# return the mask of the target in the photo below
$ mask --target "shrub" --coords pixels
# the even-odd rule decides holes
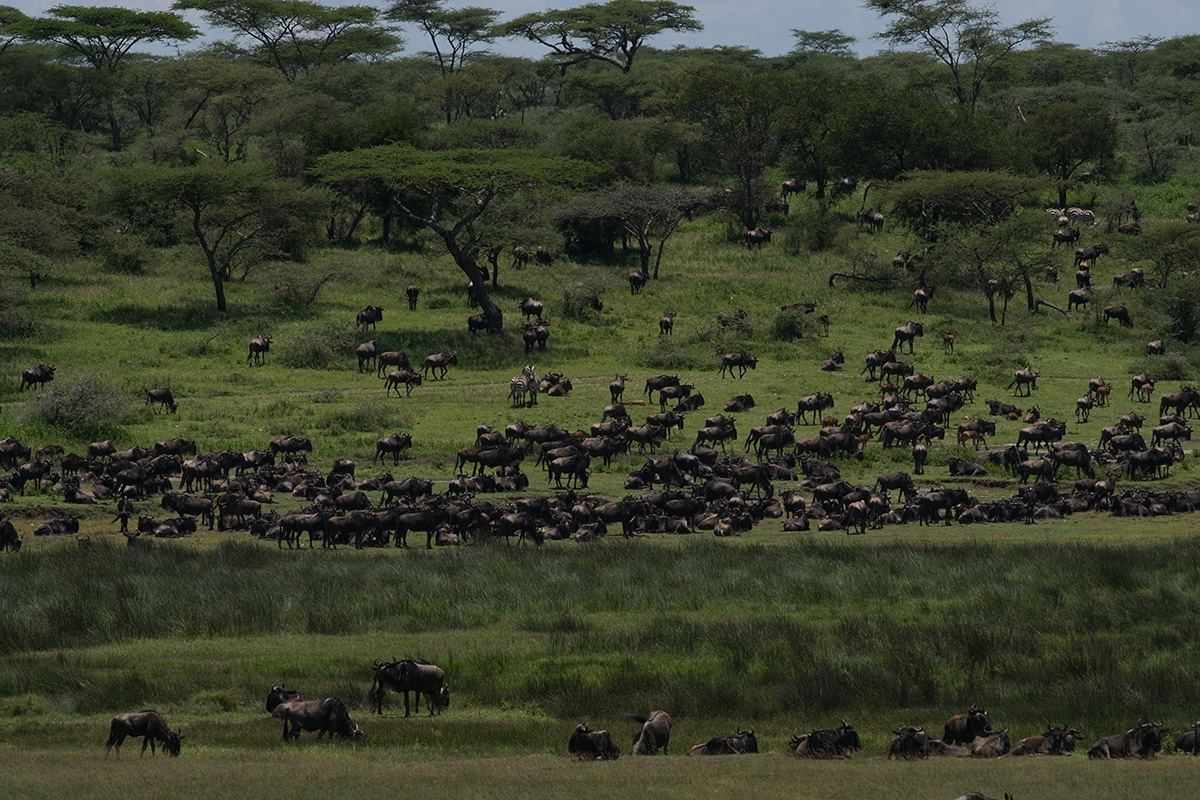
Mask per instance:
[[[72,382],[64,382],[40,393],[19,420],[24,423],[42,424],[90,438],[112,436],[129,412],[128,400],[117,388],[107,383],[97,375],[85,375]]]
[[[108,248],[105,254],[105,268],[109,273],[126,274],[141,274],[149,264],[153,254],[150,248],[134,236],[122,236],[116,238]]]
[[[340,364],[344,367],[350,367],[357,342],[355,329],[340,327],[329,328],[302,328],[290,334],[280,343],[278,360],[283,367],[298,368],[323,369]]]
[[[563,294],[563,317],[570,319],[579,319],[588,315],[592,311],[598,312],[602,310],[603,304],[600,285],[589,281],[574,286],[565,288]]]
[[[812,325],[809,320],[809,316],[799,309],[786,309],[777,314],[772,325],[771,334],[773,340],[786,342],[804,339],[811,331]]]

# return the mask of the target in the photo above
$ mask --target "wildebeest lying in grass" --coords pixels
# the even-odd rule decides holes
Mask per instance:
[[[615,760],[619,758],[620,750],[613,742],[608,730],[590,730],[586,723],[580,723],[574,730],[568,743],[568,752],[580,760]]]
[[[739,730],[736,735],[730,736],[715,737],[707,742],[693,746],[686,755],[692,756],[699,755],[704,756],[723,755],[752,754],[758,752],[757,740],[753,727],[746,731]]]
[[[179,732],[170,730],[162,716],[152,709],[140,712],[121,714],[113,718],[110,727],[110,736],[105,745],[106,756],[115,747],[119,758],[121,745],[127,737],[144,737],[141,752],[142,757],[148,745],[155,756],[155,742],[161,742],[164,751],[171,756],[179,756],[182,736]]]

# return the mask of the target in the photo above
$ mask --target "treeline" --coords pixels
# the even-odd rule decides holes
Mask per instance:
[[[326,6],[301,0],[179,0],[171,13],[60,6],[32,19],[13,8],[0,8],[0,250],[8,267],[35,287],[58,259],[93,255],[113,270],[137,271],[154,262],[159,248],[187,245],[203,255],[222,311],[225,282],[242,279],[264,259],[301,259],[313,247],[398,238],[426,229],[470,277],[495,330],[502,322],[485,286],[496,281],[500,254],[517,245],[555,244],[573,255],[610,256],[619,242],[639,253],[641,269],[654,271],[679,220],[720,207],[734,236],[771,220],[781,176],[805,181],[817,203],[805,209],[801,247],[821,250],[832,242],[828,207],[844,177],[856,180],[855,207],[884,206],[924,244],[969,242],[972,232],[997,230],[1016,207],[1052,190],[1060,202],[1094,207],[1100,219],[1120,220],[1140,190],[1194,173],[1200,66],[1200,36],[1141,37],[1088,50],[1055,40],[1050,18],[1003,25],[995,11],[956,0],[866,0],[880,15],[882,40],[898,48],[859,58],[842,32],[796,30],[793,51],[771,58],[746,45],[655,50],[655,35],[700,29],[694,8],[663,0],[616,0],[503,20],[499,10],[422,0],[400,0],[389,6]],[[1032,260],[1007,244],[987,249],[960,277],[971,286],[1027,274]],[[507,37],[526,40],[546,49],[541,59],[497,55],[493,48]],[[187,49],[202,34],[182,13],[197,12],[217,41]],[[1004,242],[1045,244],[1044,229],[1028,226]],[[411,43],[400,39],[401,24],[418,33]],[[173,44],[175,56],[146,54]]]

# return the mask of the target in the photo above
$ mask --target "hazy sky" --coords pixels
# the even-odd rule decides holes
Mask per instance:
[[[655,47],[738,45],[760,50],[766,56],[776,56],[792,48],[792,29],[819,30],[838,29],[859,39],[855,47],[861,56],[881,50],[881,43],[871,37],[885,26],[877,14],[864,8],[861,0],[691,0],[697,16],[706,28],[702,33],[658,36],[650,41]],[[1038,16],[1052,16],[1056,40],[1090,48],[1104,41],[1120,41],[1148,34],[1165,38],[1200,32],[1200,2],[1177,0],[1088,0],[1084,2],[1048,3],[1043,0],[1006,0],[994,4],[1007,25]],[[527,12],[580,5],[590,0],[548,0],[449,0],[448,6],[479,5],[503,10],[505,19]],[[116,0],[65,0],[61,4],[90,5],[117,5],[145,10],[170,8],[171,0],[142,0],[133,3]],[[29,15],[38,15],[57,3],[52,0],[5,0]],[[501,41],[496,49],[526,55],[539,53]],[[423,50],[426,44],[413,31],[407,36],[411,51]],[[352,0],[322,0],[327,4],[341,5]],[[386,8],[387,0],[378,0],[375,5]],[[372,0],[355,0],[370,5]]]

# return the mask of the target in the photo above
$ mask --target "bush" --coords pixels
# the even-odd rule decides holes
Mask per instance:
[[[585,317],[592,311],[598,312],[602,310],[603,306],[600,287],[594,283],[589,281],[563,290],[563,317],[569,319],[579,319]]]
[[[788,309],[780,312],[774,319],[771,330],[771,336],[773,340],[786,342],[804,339],[811,332],[812,324],[809,320],[810,315],[806,314],[801,309]]]
[[[129,236],[122,236],[115,239],[108,248],[105,257],[105,267],[108,272],[119,274],[141,274],[149,264],[152,257],[152,252],[150,248],[135,237]]]
[[[352,357],[357,343],[356,331],[351,328],[338,327],[321,329],[322,328],[302,328],[288,335],[279,348],[278,364],[292,368],[323,369],[338,365],[348,368],[356,364]]]
[[[78,434],[83,438],[97,438],[112,437],[129,412],[128,400],[117,388],[107,383],[97,375],[86,375],[72,382],[65,382],[40,393],[19,420],[24,423],[41,424]]]

